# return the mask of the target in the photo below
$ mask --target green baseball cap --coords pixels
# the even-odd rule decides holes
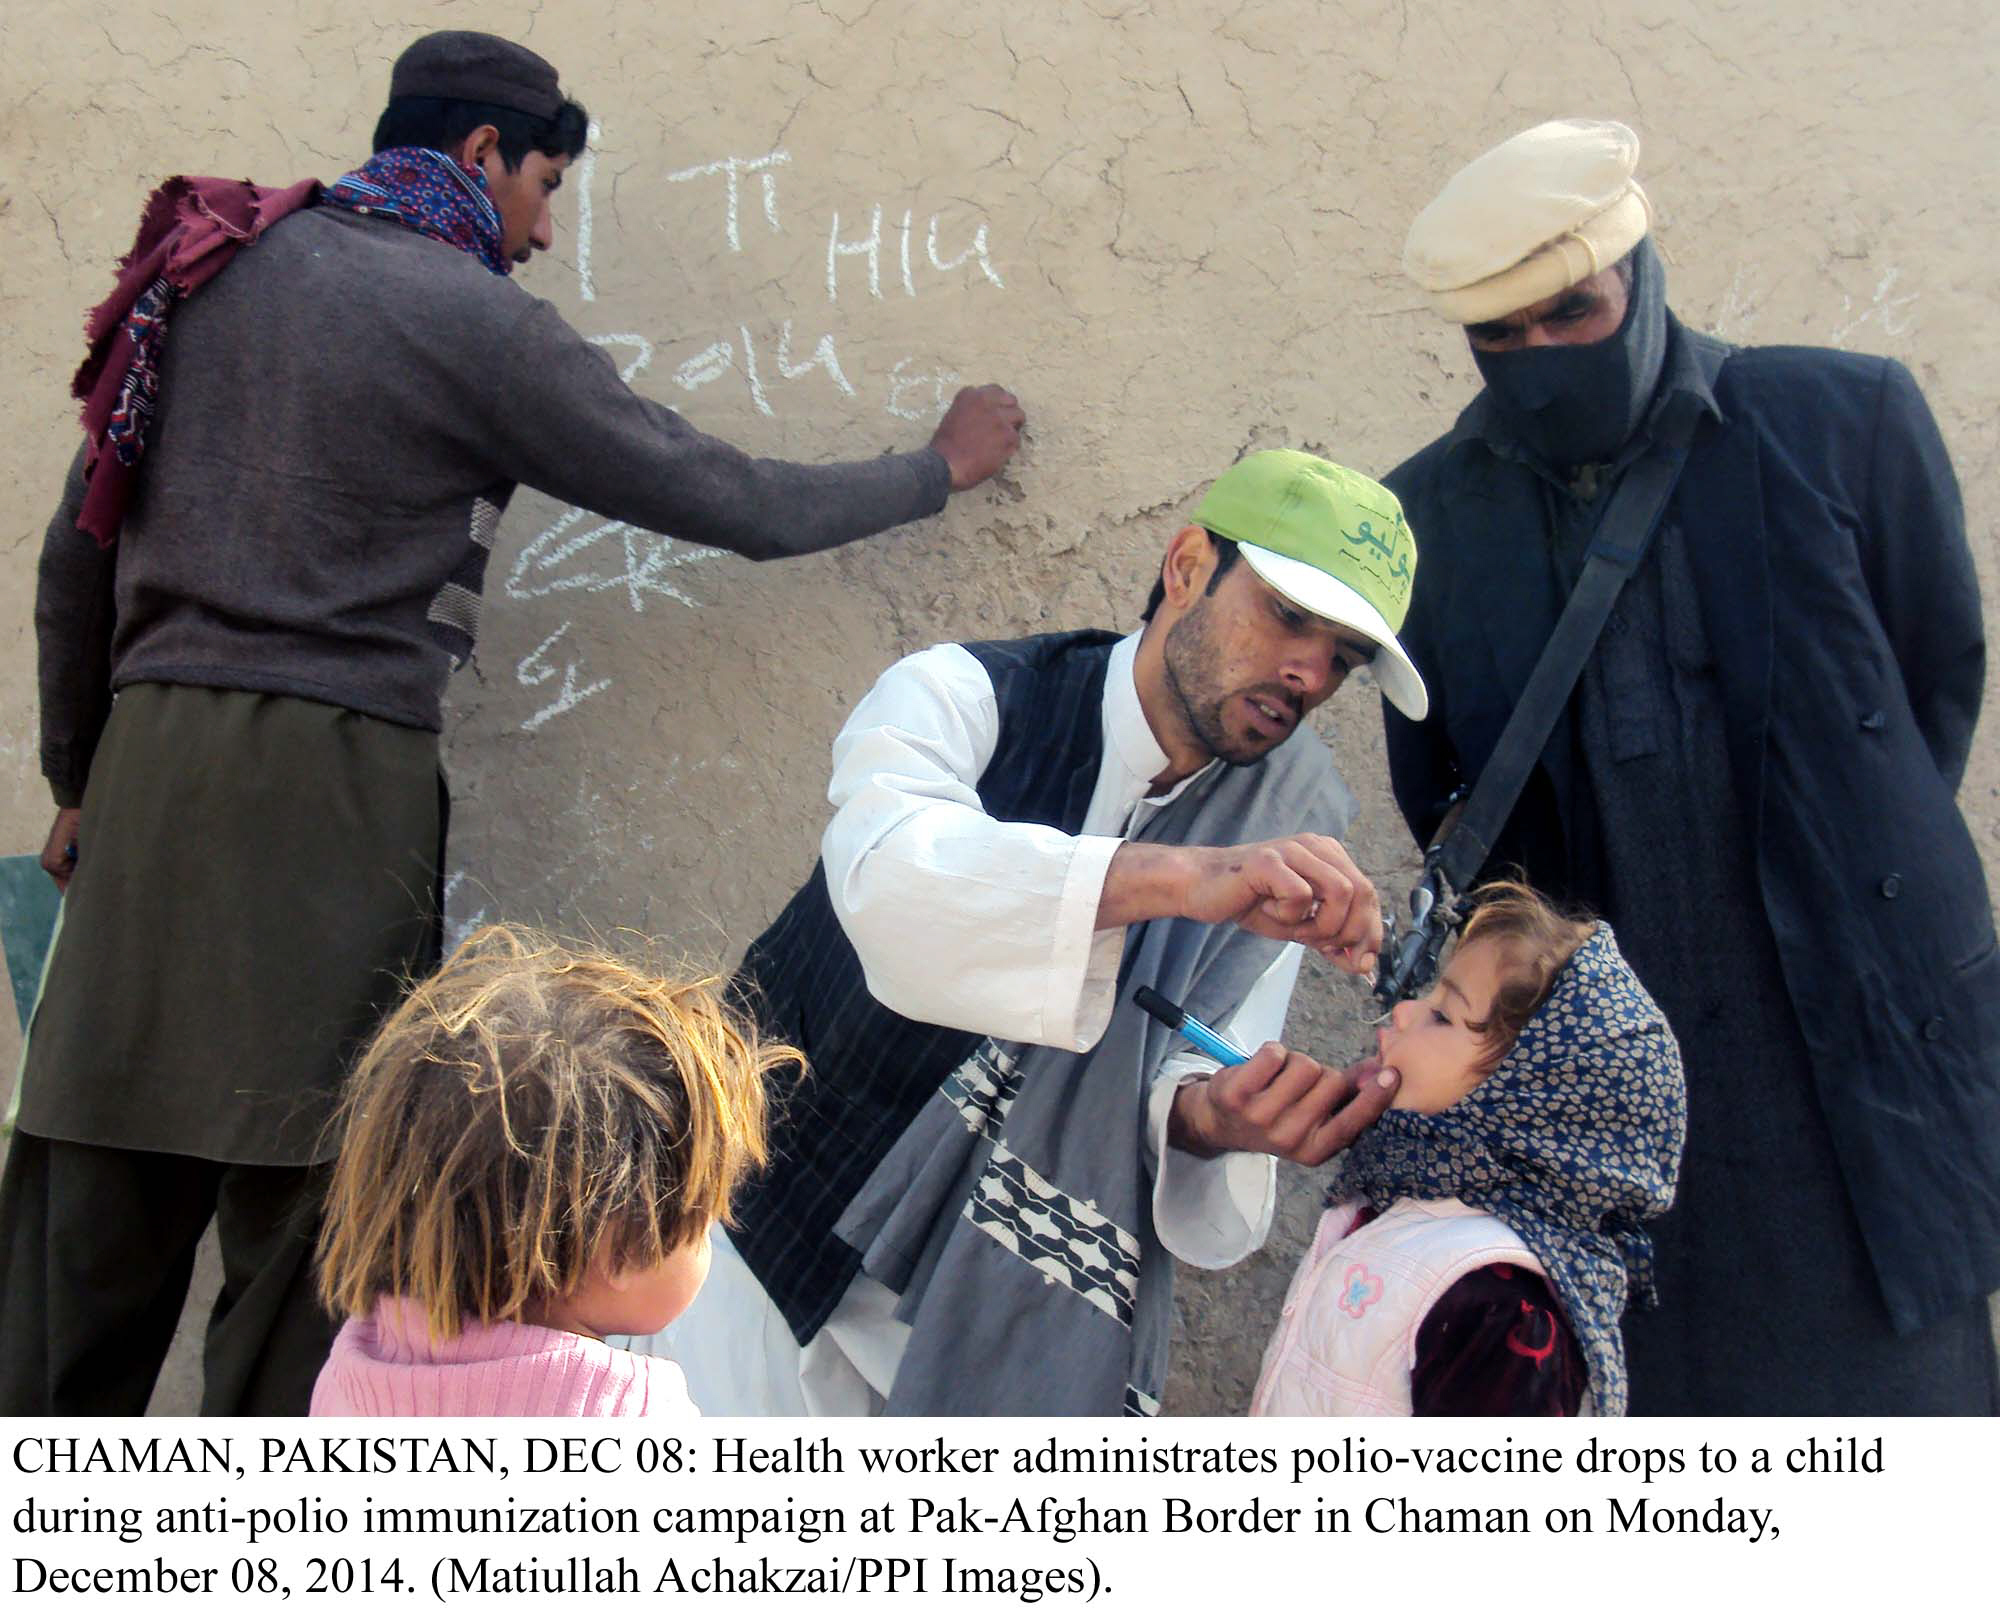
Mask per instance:
[[[1206,530],[1237,543],[1243,558],[1263,581],[1301,609],[1366,636],[1379,647],[1371,667],[1385,696],[1409,719],[1422,720],[1429,709],[1424,682],[1396,637],[1407,613],[1417,560],[1416,544],[1395,494],[1369,478],[1315,456],[1295,450],[1266,450],[1248,455],[1216,479],[1191,519]]]

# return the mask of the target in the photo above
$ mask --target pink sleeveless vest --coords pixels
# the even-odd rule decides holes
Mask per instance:
[[[1252,1416],[1409,1416],[1417,1330],[1434,1304],[1458,1280],[1484,1266],[1503,1262],[1546,1277],[1545,1269],[1523,1242],[1499,1220],[1453,1199],[1422,1201],[1403,1199],[1357,1231],[1350,1231],[1366,1202],[1352,1201],[1329,1208],[1321,1219],[1312,1249],[1298,1268],[1267,1351],[1250,1410]]]

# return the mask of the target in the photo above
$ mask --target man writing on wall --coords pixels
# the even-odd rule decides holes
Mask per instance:
[[[1456,788],[1481,775],[1623,478],[1656,444],[1689,430],[1685,462],[1641,566],[1626,584],[1494,854],[1608,916],[1682,1041],[1691,1121],[1677,1207],[1654,1228],[1661,1310],[1627,1318],[1634,1412],[1661,1414],[1990,1413],[2000,1404],[1985,1296],[2000,1283],[2000,973],[1984,874],[1955,800],[1981,700],[1984,658],[1980,605],[1954,476],[1930,413],[1907,370],[1893,361],[1809,348],[1735,348],[1687,329],[1668,311],[1632,131],[1612,122],[1544,124],[1498,146],[1457,174],[1411,228],[1404,264],[1443,315],[1462,325],[1486,386],[1451,430],[1391,473],[1428,557],[1404,638],[1434,693],[1428,717],[1385,711],[1394,792],[1420,841],[1436,834]]]
[[[1303,453],[1256,453],[1224,473],[1166,550],[1145,626],[1126,636],[1096,630],[925,650],[886,672],[837,737],[821,865],[747,955],[739,981],[771,1030],[804,1048],[812,1068],[776,1125],[771,1166],[745,1195],[707,1290],[662,1347],[687,1369],[696,1401],[711,1413],[1144,1413],[1156,1410],[1165,1372],[1173,1262],[1225,1267],[1259,1247],[1272,1217],[1276,1155],[1315,1165],[1339,1150],[1389,1103],[1394,1077],[1336,1071],[1278,1045],[1304,942],[1354,972],[1371,968],[1382,932],[1375,893],[1339,844],[1355,803],[1304,718],[1365,663],[1394,701],[1421,717],[1424,690],[1396,639],[1417,557],[1396,501],[1368,479]],[[1218,1071],[1135,1005],[1144,984],[1256,1051],[1247,1064]]]
[[[999,387],[962,391],[924,450],[819,468],[753,459],[627,390],[606,357],[508,277],[551,241],[550,202],[589,125],[540,56],[485,34],[450,32],[422,38],[397,60],[370,161],[332,186],[272,192],[216,181],[176,181],[155,197],[80,381],[88,438],[45,542],[38,599],[44,765],[60,809],[44,861],[67,892],[65,918],[25,1057],[20,1120],[0,1194],[0,1412],[141,1412],[181,1307],[197,1239],[216,1219],[225,1277],[208,1332],[204,1412],[301,1412],[330,1337],[307,1272],[330,1098],[344,1061],[404,978],[436,956],[442,810],[438,756],[441,687],[477,637],[483,568],[502,512],[517,482],[632,524],[762,560],[814,552],[930,514],[1004,464],[1017,445],[1022,411]]]

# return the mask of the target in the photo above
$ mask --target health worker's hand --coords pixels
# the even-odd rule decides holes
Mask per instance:
[[[1244,1064],[1220,1069],[1206,1079],[1184,1085],[1176,1095],[1169,1117],[1169,1142],[1189,1153],[1209,1157],[1231,1151],[1265,1153],[1306,1166],[1318,1166],[1345,1149],[1391,1105],[1400,1079],[1397,1073],[1368,1058],[1347,1069],[1331,1068],[1276,1043],[1266,1043]]]

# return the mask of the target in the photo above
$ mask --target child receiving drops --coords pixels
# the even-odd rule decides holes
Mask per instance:
[[[1525,885],[1498,882],[1475,893],[1473,914],[1429,994],[1400,1004],[1380,1032],[1381,1059],[1402,1075],[1394,1108],[1336,1160],[1316,1238],[1293,1280],[1251,1404],[1255,1415],[1622,1415],[1628,1400],[1620,1320],[1628,1304],[1652,1304],[1651,1246],[1642,1224],[1671,1206],[1686,1129],[1685,1089],[1678,1046],[1664,1018],[1621,955],[1609,926],[1570,919]]]

